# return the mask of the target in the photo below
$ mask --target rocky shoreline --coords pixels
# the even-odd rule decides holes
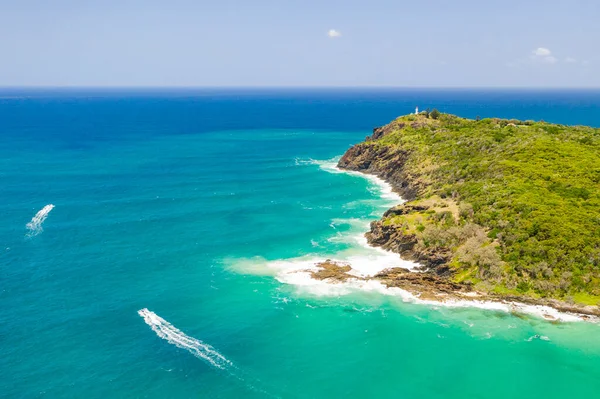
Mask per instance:
[[[600,322],[600,314],[593,308],[574,305],[551,299],[539,300],[526,297],[512,296],[505,296],[481,292],[468,285],[455,283],[446,278],[438,276],[429,272],[417,272],[402,268],[392,268],[384,270],[372,276],[360,276],[352,273],[352,268],[350,264],[329,260],[315,264],[317,270],[307,270],[313,279],[335,284],[345,283],[351,281],[377,281],[387,288],[398,288],[411,294],[420,301],[428,303],[439,303],[440,305],[454,303],[469,303],[478,304],[493,303],[506,305],[510,312],[517,314],[526,313],[527,307],[535,307],[540,308],[537,314],[549,321],[559,321],[559,317],[543,309],[553,309],[563,314],[572,316],[579,320],[593,322]]]
[[[472,284],[455,282],[451,280],[453,273],[448,264],[453,255],[450,251],[442,249],[423,250],[416,245],[415,235],[385,224],[384,219],[391,216],[409,214],[416,211],[426,211],[427,208],[407,204],[393,207],[385,213],[382,219],[371,223],[370,230],[365,235],[369,244],[399,254],[402,259],[411,260],[421,265],[417,272],[401,268],[386,269],[371,277],[359,277],[351,273],[351,265],[328,261],[317,264],[319,271],[311,272],[312,278],[340,283],[351,279],[376,280],[388,288],[399,288],[409,292],[420,299],[438,302],[474,300],[533,306],[549,307],[561,312],[577,316],[583,320],[596,321],[600,316],[600,307],[579,305],[554,299],[500,294],[492,292],[483,292],[474,288]],[[376,176],[390,184],[395,192],[408,201],[416,199],[427,187],[426,183],[406,171],[403,167],[408,155],[399,148],[377,145],[374,141],[403,126],[397,126],[397,121],[389,125],[374,129],[372,136],[366,138],[365,142],[353,146],[343,155],[338,164],[338,168]],[[552,316],[542,314],[543,317],[552,320]]]

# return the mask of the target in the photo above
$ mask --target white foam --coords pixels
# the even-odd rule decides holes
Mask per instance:
[[[532,342],[534,340],[550,341],[550,338],[546,336],[535,334],[537,335],[532,336],[525,340],[528,342]]]
[[[302,290],[317,296],[336,296],[348,294],[358,290],[383,292],[385,288],[374,280],[366,280],[352,279],[342,284],[335,284],[325,281],[313,279],[311,273],[319,270],[318,263],[330,260],[341,263],[349,263],[353,267],[349,274],[362,278],[372,276],[385,269],[396,267],[412,268],[418,264],[400,259],[396,254],[377,249],[371,247],[369,253],[356,248],[353,248],[339,252],[330,258],[322,255],[311,255],[295,258],[271,261],[258,257],[246,259],[228,260],[228,266],[236,272],[259,275],[270,275],[283,283],[293,285]]]
[[[357,218],[335,218],[331,220],[331,224],[335,226],[343,226],[347,225],[353,228],[357,228],[363,229],[369,225],[369,221],[363,219]]]
[[[39,211],[36,214],[26,226],[27,230],[28,230],[27,237],[32,237],[37,235],[43,232],[42,224],[46,219],[51,210],[55,207],[53,204],[48,204]]]
[[[287,280],[290,274],[319,270],[316,264],[329,260],[340,263],[347,263],[351,265],[352,269],[351,273],[356,276],[365,277],[372,276],[386,269],[397,267],[412,269],[419,266],[417,263],[401,259],[397,254],[369,246],[365,237],[361,235],[350,236],[355,243],[360,245],[336,253],[330,256],[322,254],[312,254],[295,258],[275,260],[267,260],[261,257],[257,257],[245,259],[229,259],[224,261],[229,267],[237,272],[260,275],[271,275],[283,280]]]
[[[568,322],[581,321],[585,320],[595,322],[599,320],[594,317],[587,317],[585,318],[580,315],[561,312],[549,306],[535,305],[529,305],[521,303],[511,302],[501,302],[472,300],[450,300],[442,302],[427,300],[418,300],[414,302],[430,305],[436,305],[453,308],[477,308],[485,310],[501,311],[508,313],[512,313],[527,314],[549,320]]]
[[[533,305],[511,302],[500,302],[476,300],[455,300],[437,301],[420,299],[418,295],[396,287],[387,287],[377,280],[371,279],[366,280],[354,279],[348,280],[342,283],[330,282],[313,279],[308,271],[311,265],[305,264],[306,269],[293,272],[276,274],[276,279],[280,282],[297,286],[299,291],[318,296],[339,296],[362,292],[379,294],[398,298],[405,302],[435,307],[460,308],[476,308],[484,310],[511,313],[527,314],[548,320],[566,322],[584,321],[600,322],[597,317],[585,317],[575,314],[561,312],[549,306]],[[313,262],[313,269],[316,269]],[[302,267],[298,264],[298,269]]]
[[[369,181],[372,185],[371,190],[370,191],[384,199],[399,203],[404,202],[400,195],[394,192],[392,185],[380,178],[374,175],[366,174],[359,172],[340,169],[337,165],[341,157],[339,156],[326,160],[317,160],[309,159],[305,160],[299,159],[294,160],[296,165],[316,165],[325,172],[336,174],[345,174],[360,177]],[[377,190],[373,190],[374,187]]]
[[[234,365],[211,346],[195,338],[188,336],[171,324],[146,308],[138,310],[138,313],[159,337],[178,347],[186,350],[195,356],[204,360],[211,364],[211,365],[220,369],[225,369]]]

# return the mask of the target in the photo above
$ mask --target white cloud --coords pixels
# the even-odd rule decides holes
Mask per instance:
[[[534,61],[550,64],[554,64],[558,62],[558,59],[554,56],[553,56],[551,51],[548,48],[540,47],[532,51],[531,59]]]
[[[328,36],[331,38],[337,38],[341,37],[341,32],[338,31],[334,29],[330,29],[328,32]]]
[[[590,62],[587,60],[579,60],[573,57],[566,57],[564,60],[565,63],[579,65],[584,67],[589,66]]]
[[[506,64],[507,67],[514,68],[528,65],[553,64],[563,63],[568,64],[585,66],[590,64],[586,61],[577,59],[569,56],[564,58],[559,58],[554,55],[550,49],[543,47],[539,47],[533,50],[532,50],[528,58],[523,58],[512,61],[509,60]]]
[[[533,51],[534,56],[542,57],[551,56],[551,51],[548,49],[543,47],[539,47]]]

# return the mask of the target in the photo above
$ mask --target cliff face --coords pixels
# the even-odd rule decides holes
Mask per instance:
[[[387,181],[407,202],[388,210],[380,220],[372,222],[366,237],[370,244],[395,252],[422,265],[422,269],[443,278],[505,297],[556,298],[592,305],[600,304],[600,226],[592,222],[600,219],[600,165],[597,155],[600,151],[600,129],[494,119],[473,121],[446,114],[435,120],[423,115],[408,115],[375,130],[365,141],[350,148],[338,162],[340,168],[375,175]]]
[[[373,221],[370,225],[370,231],[364,234],[370,244],[397,253],[404,259],[414,261],[422,265],[422,270],[429,271],[441,276],[450,276],[451,272],[447,266],[452,258],[452,252],[447,248],[428,248],[420,245],[418,236],[403,228],[390,223],[386,223],[387,220],[396,216],[413,214],[429,210],[429,207],[421,205],[399,205],[387,211],[381,220]]]
[[[409,155],[399,147],[380,145],[375,141],[407,125],[403,123],[392,123],[383,127],[374,128],[372,136],[368,137],[365,142],[353,146],[344,154],[338,163],[339,168],[378,176],[392,185],[394,191],[398,193],[405,201],[411,201],[417,198],[420,186],[404,168]],[[424,270],[430,270],[442,275],[447,275],[449,271],[446,265],[451,259],[450,250],[426,250],[417,247],[418,241],[417,236],[406,232],[396,226],[384,223],[385,218],[396,215],[409,214],[414,211],[422,211],[428,208],[421,206],[400,205],[387,211],[382,220],[371,222],[370,231],[365,234],[369,244],[400,254],[402,258],[420,263]]]
[[[417,197],[416,187],[411,186],[410,181],[410,176],[407,176],[403,169],[406,159],[406,154],[397,149],[384,146],[379,146],[371,141],[355,145],[348,150],[340,160],[338,164],[339,168],[375,175],[383,179],[392,185],[395,191],[399,194],[406,200],[411,200]]]

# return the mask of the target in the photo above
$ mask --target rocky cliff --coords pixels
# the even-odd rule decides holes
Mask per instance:
[[[407,175],[403,167],[406,160],[406,154],[399,149],[378,145],[369,138],[368,141],[353,146],[345,153],[338,163],[338,167],[348,170],[358,171],[378,176],[391,184],[396,192],[402,196],[405,200],[410,200],[415,198],[417,193],[417,188],[410,184],[410,176]],[[378,130],[383,128],[375,129],[374,137],[381,137],[376,135]]]
[[[338,167],[342,169],[356,171],[377,176],[391,184],[394,190],[406,201],[411,201],[415,200],[424,187],[417,177],[408,172],[405,166],[409,154],[400,147],[381,145],[376,141],[388,134],[405,127],[405,123],[393,123],[382,127],[374,128],[372,136],[367,137],[365,142],[352,146],[342,157],[338,163]],[[427,211],[429,207],[422,204],[403,204],[390,209],[386,212],[381,220],[371,222],[370,231],[365,234],[369,244],[400,254],[403,259],[412,260],[421,264],[424,270],[431,271],[441,275],[448,275],[447,263],[451,260],[451,252],[447,249],[435,249],[418,248],[418,237],[394,225],[383,222],[388,218],[399,215],[407,215],[417,212]]]

